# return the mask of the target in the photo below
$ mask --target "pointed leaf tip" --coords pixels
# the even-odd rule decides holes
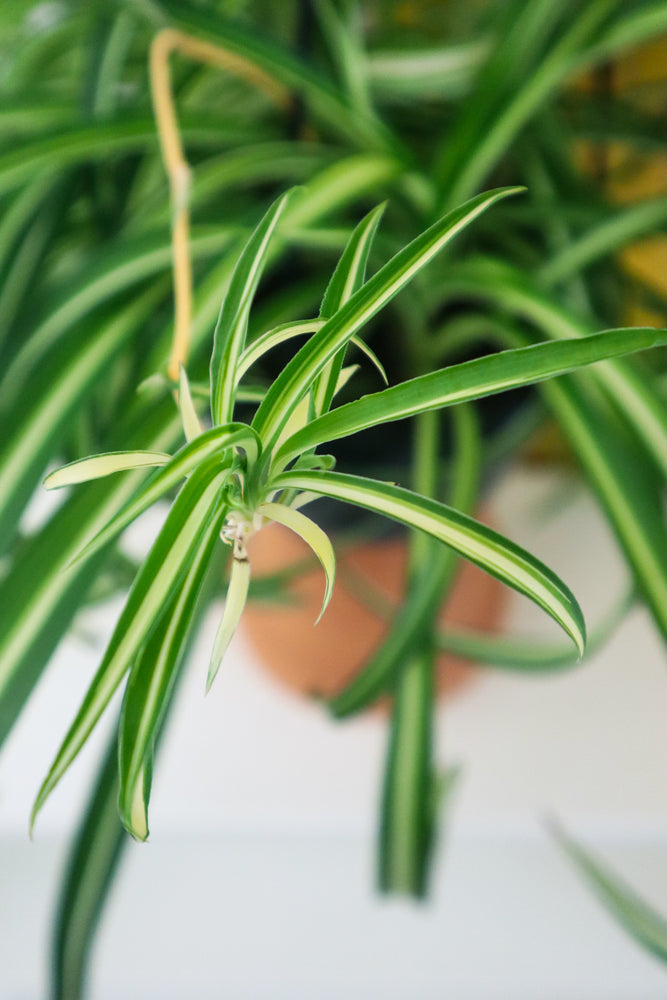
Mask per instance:
[[[239,558],[233,557],[229,585],[223,615],[214,643],[206,682],[205,693],[209,692],[220,666],[238,625],[246,602],[250,580],[250,561],[246,558]]]

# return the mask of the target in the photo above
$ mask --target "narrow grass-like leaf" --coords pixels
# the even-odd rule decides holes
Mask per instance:
[[[320,318],[324,320],[330,319],[352,296],[364,283],[368,258],[373,240],[386,205],[382,204],[371,211],[355,228],[328,285],[324,295],[320,310]],[[344,361],[346,344],[324,368],[317,377],[313,390],[314,411],[317,416],[327,411],[331,404],[336,388],[339,373]]]
[[[571,375],[541,383],[541,392],[576,454],[607,516],[634,573],[638,589],[647,601],[660,632],[667,637],[667,531],[662,504],[662,489],[655,467],[648,461],[637,461],[637,453],[645,454],[641,449],[641,440],[621,425],[610,425],[608,413],[601,408],[594,394],[588,393]],[[486,331],[505,342],[526,344],[535,339],[532,335],[510,324],[494,319],[487,322]]]
[[[27,342],[19,348],[2,376],[2,393],[8,401],[19,400],[27,382],[44,362],[52,345],[95,309],[120,293],[161,272],[167,272],[171,264],[171,248],[166,236],[144,236],[101,253],[96,262],[87,260],[84,272],[77,278],[68,283],[65,289],[49,288],[50,309],[35,325]],[[190,252],[193,260],[222,253],[230,244],[233,237],[226,228],[204,234],[193,233],[190,244]],[[211,311],[214,317],[219,305],[219,288],[214,307]],[[207,315],[207,332],[210,336],[209,319]],[[151,370],[152,374],[160,365],[156,365]]]
[[[204,429],[199,418],[194,406],[190,386],[184,366],[181,364],[179,372],[178,403],[185,436],[187,442],[191,442],[204,433]]]
[[[566,631],[582,655],[585,643],[585,627],[582,613],[572,593],[554,573],[533,556],[498,533],[450,507],[395,485],[335,472],[286,472],[276,477],[270,485],[275,488],[291,487],[321,494],[371,510],[433,536],[530,599],[541,607]]]
[[[210,367],[211,389],[211,413],[214,425],[226,424],[232,419],[235,381],[238,362],[245,343],[250,306],[261,275],[269,242],[289,197],[289,191],[274,202],[252,234],[237,261],[229,288],[223,301],[214,335],[214,343]]]
[[[609,23],[603,26],[591,42],[577,57],[573,69],[579,73],[592,66],[609,64],[618,54],[664,35],[665,21],[665,9],[664,0],[653,1],[630,7],[620,3],[618,15]]]
[[[103,326],[99,336],[90,342],[76,340],[58,345],[36,378],[31,382],[30,405],[12,408],[2,429],[3,443],[0,447],[0,549],[10,541],[18,518],[43,473],[49,458],[69,428],[71,417],[82,400],[91,392],[118,351],[148,314],[156,301],[156,289],[152,289],[126,307]]]
[[[148,796],[144,795],[143,768],[160,727],[165,708],[169,701],[195,615],[195,607],[225,513],[223,507],[218,515],[214,516],[206,530],[192,564],[180,588],[165,609],[156,628],[136,662],[132,665],[123,701],[119,731],[119,764],[120,784],[118,800],[120,813],[124,827],[135,839],[144,840],[148,837]]]
[[[521,673],[540,675],[573,667],[582,662],[570,644],[548,644],[521,637],[502,636],[448,628],[437,633],[437,645],[440,650],[492,668],[504,669]],[[622,596],[599,624],[589,632],[586,645],[586,659],[604,646],[636,601],[635,587],[629,593]]]
[[[171,456],[163,453],[144,451],[118,451],[92,456],[72,462],[50,473],[44,480],[43,485],[48,490],[74,485],[123,471],[145,467],[163,466],[171,460]]]
[[[430,841],[433,828],[432,787],[434,777],[431,764],[433,696],[433,651],[428,649],[415,650],[406,663],[399,679],[392,722],[382,798],[378,882],[381,891],[401,893],[421,897],[426,889]]]
[[[385,305],[456,235],[496,201],[522,190],[518,188],[505,188],[480,195],[447,215],[397,254],[354,294],[299,351],[273,383],[253,420],[253,426],[264,443],[271,444],[277,439],[294,406],[308,391],[313,381],[324,367],[363,325]]]
[[[381,645],[367,660],[363,668],[342,691],[330,700],[328,707],[335,717],[344,717],[363,710],[391,687],[397,675],[414,651],[416,643],[434,630],[434,619],[453,581],[457,560],[454,550],[443,546],[441,550],[430,552],[422,570],[414,575],[401,606],[390,609],[388,616],[389,631]],[[454,408],[455,454],[451,506],[468,514],[474,506],[478,491],[481,455],[478,423],[471,408],[465,405]]]
[[[308,335],[318,331],[324,324],[324,320],[306,320],[293,323],[287,323],[268,331],[257,338],[244,350],[237,367],[236,386],[249,369],[267,352],[273,348],[297,336]],[[381,362],[371,348],[360,338],[355,336],[351,338],[350,343],[364,353],[379,372],[384,382],[388,382],[386,372]],[[236,394],[237,401],[239,392],[247,391],[248,386],[244,386],[240,391],[237,387]]]
[[[370,118],[373,114],[369,91],[366,64],[366,55],[361,41],[359,23],[352,25],[348,22],[355,16],[358,23],[361,19],[361,9],[350,6],[347,11],[347,23],[330,0],[316,0],[314,5],[322,31],[332,58],[335,62],[346,91],[350,105]]]
[[[555,285],[600,259],[611,255],[621,248],[649,233],[663,230],[667,211],[667,195],[624,208],[604,220],[598,225],[590,228],[566,246],[540,269],[539,276],[546,285]]]
[[[469,90],[473,79],[489,51],[491,41],[485,37],[475,41],[421,49],[397,48],[393,50],[383,49],[375,50],[367,54],[367,72],[373,92],[383,99],[402,103],[427,98],[458,98]]]
[[[447,139],[447,152],[439,173],[440,185],[446,193],[444,207],[455,204],[466,198],[481,185],[525,124],[569,73],[578,52],[593,38],[616,0],[599,0],[594,5],[586,4],[576,8],[551,45],[546,48],[538,62],[528,68],[521,79],[513,84],[511,76],[504,70],[504,101],[485,122],[478,114],[477,103],[473,98],[464,103],[460,120],[455,129],[450,130]],[[515,43],[508,32],[494,57],[510,64],[518,58]],[[540,6],[545,10],[547,19],[552,18],[555,5],[547,3],[534,3],[524,10],[524,19]],[[562,20],[567,14],[563,8]]]
[[[243,448],[251,461],[256,460],[259,450],[257,438],[246,424],[233,423],[225,426],[210,429],[180,449],[167,464],[150,479],[142,490],[127,503],[77,554],[72,562],[90,558],[94,553],[107,544],[142,513],[180,483],[183,478],[191,473],[207,458],[217,453],[222,467],[226,455],[234,448]]]
[[[121,120],[59,131],[54,135],[36,138],[20,144],[15,144],[11,151],[0,156],[0,195],[16,187],[27,179],[43,170],[51,171],[84,160],[107,158],[112,154],[129,153],[155,148],[155,122],[146,118],[135,120]],[[239,128],[229,131],[218,122],[213,124],[210,119],[197,122],[185,119],[181,124],[183,139],[218,148],[221,142],[226,140],[237,147],[250,137]]]
[[[580,845],[553,819],[549,824],[550,832],[609,913],[624,930],[628,932],[642,948],[651,953],[663,964],[667,964],[667,917],[658,912],[642,898],[618,875],[591,852]]]
[[[206,683],[207,694],[214,681],[228,647],[236,630],[246,602],[250,580],[250,563],[247,557],[239,557],[233,556],[229,582],[222,618],[214,642]]]
[[[326,533],[309,518],[300,512],[284,504],[270,502],[261,505],[256,512],[288,528],[300,536],[312,550],[319,560],[325,573],[325,591],[321,610],[315,623],[319,621],[326,609],[331,598],[334,584],[336,563],[334,549]]]
[[[98,773],[89,803],[76,837],[63,882],[55,924],[53,1000],[80,1000],[84,995],[86,973],[92,941],[105,898],[112,881],[126,836],[120,823],[117,806],[118,788],[118,755],[117,738],[115,729]]]
[[[418,637],[425,634],[441,601],[448,580],[453,574],[455,564],[454,551],[445,549],[445,560],[433,560],[431,565],[412,582],[404,604],[395,610],[388,635],[380,647],[365,662],[363,668],[346,687],[328,702],[329,711],[335,718],[345,718],[364,710],[389,689],[414,649]]]
[[[125,674],[154,628],[162,610],[171,597],[191,563],[218,502],[220,491],[226,475],[210,458],[186,482],[170,511],[168,517],[134,583],[96,675],[40,789],[31,812],[30,829],[49,795],[81,749]]]
[[[285,441],[276,457],[276,464],[285,463],[296,455],[321,443],[331,441],[389,421],[403,419],[431,409],[436,409],[541,381],[608,358],[667,344],[667,331],[650,328],[623,328],[569,340],[543,343],[508,350],[436,371],[369,395],[335,409],[313,421]]]
[[[71,622],[76,610],[85,599],[102,566],[106,552],[101,550],[89,560],[68,568],[70,562],[85,541],[106,524],[140,487],[145,474],[140,469],[108,481],[100,480],[81,486],[20,549],[0,587],[0,744],[4,741],[49,658]],[[124,420],[109,444],[124,440],[129,444],[148,443],[158,449],[169,449],[175,445],[180,435],[180,428],[170,399],[139,415],[139,427]]]
[[[579,322],[550,297],[529,283],[521,272],[501,261],[484,258],[470,262],[452,270],[443,283],[448,284],[452,279],[452,289],[483,300],[492,302],[526,319],[554,339],[561,339],[587,336],[591,330],[584,324]],[[591,377],[604,388],[610,401],[643,442],[647,452],[663,475],[667,475],[667,407],[650,379],[638,373],[628,361],[617,359],[591,372]]]
[[[237,367],[235,383],[237,385],[246,373],[265,353],[297,336],[309,335],[320,329],[323,324],[323,320],[304,320],[302,321],[285,323],[262,334],[246,347],[239,359]]]
[[[181,0],[162,0],[160,7],[166,12],[171,24],[205,39],[247,60],[293,92],[300,94],[315,116],[345,139],[366,148],[394,148],[398,141],[373,117],[369,117],[347,103],[335,87],[304,61],[226,17],[219,11],[209,11]]]

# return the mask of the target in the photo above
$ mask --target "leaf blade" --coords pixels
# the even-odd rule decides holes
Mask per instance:
[[[210,368],[211,392],[211,413],[214,426],[230,422],[232,417],[235,381],[237,366],[244,345],[250,306],[260,278],[270,240],[292,192],[286,192],[273,203],[250,237],[236,263],[229,288],[222,304],[214,335],[214,342]]]
[[[217,501],[225,476],[209,462],[196,471],[180,492],[161,531],[134,583],[99,668],[77,713],[39,790],[31,812],[30,827],[32,831],[37,816],[48,797],[81,749],[140,648],[154,626],[156,617],[184,572],[200,540]]]
[[[397,254],[353,295],[348,301],[302,348],[273,383],[253,419],[253,426],[264,443],[269,444],[276,440],[293,407],[307,391],[313,380],[342,346],[438,253],[455,235],[495,202],[521,190],[515,187],[488,192],[473,199],[447,215]]]
[[[118,744],[119,778],[118,805],[123,826],[135,839],[144,841],[148,836],[148,797],[143,780],[144,762],[150,754],[175,682],[192,626],[197,602],[224,516],[223,508],[218,517],[214,517],[206,530],[192,564],[180,588],[166,608],[162,617],[166,627],[160,623],[136,662],[132,665],[122,704]],[[140,792],[137,800],[136,789]]]
[[[122,471],[166,465],[172,457],[166,453],[139,451],[117,451],[91,456],[71,462],[49,474],[43,481],[44,488],[48,490],[77,484],[104,477]]]
[[[557,842],[585,880],[608,912],[642,947],[651,953],[663,964],[667,964],[667,919],[645,901],[619,876],[591,852],[580,845],[554,820],[549,825],[550,831]]]
[[[247,557],[239,557],[233,556],[229,585],[222,618],[214,642],[206,683],[206,693],[208,693],[215,679],[225,654],[234,635],[246,603],[250,580],[250,563]]]
[[[235,447],[244,447],[253,460],[257,458],[259,445],[255,436],[246,424],[230,424],[209,430],[184,446],[170,460],[145,486],[142,490],[125,504],[100,531],[91,538],[73,558],[72,563],[89,558],[101,548],[107,544],[135,519],[173,488],[207,458],[219,452],[222,458],[228,450]]]
[[[370,509],[429,534],[453,548],[462,555],[532,600],[550,615],[572,639],[582,655],[585,643],[585,625],[581,611],[569,588],[550,570],[534,557],[507,539],[471,518],[445,505],[394,485],[336,472],[287,472],[277,476],[271,485],[275,488],[290,487],[314,492]]]
[[[315,623],[319,622],[327,607],[332,596],[335,577],[336,562],[334,549],[326,533],[312,520],[297,510],[283,504],[270,502],[261,505],[256,512],[288,528],[301,537],[311,549],[318,559],[325,574],[325,591],[321,609]]]
[[[389,421],[407,418],[430,409],[437,409],[552,378],[580,367],[636,350],[642,350],[667,343],[667,330],[661,331],[650,328],[623,328],[574,339],[549,342],[516,348],[442,369],[369,395],[335,409],[311,422],[284,443],[276,458],[276,462],[286,462],[304,450]]]

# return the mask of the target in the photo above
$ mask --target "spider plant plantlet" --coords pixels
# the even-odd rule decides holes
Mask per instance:
[[[246,603],[251,570],[246,542],[267,523],[277,522],[301,536],[319,559],[325,575],[322,615],[334,588],[335,558],[331,539],[301,508],[323,495],[376,512],[446,545],[538,604],[564,630],[581,656],[585,645],[585,624],[576,598],[555,573],[509,539],[437,499],[392,483],[336,472],[334,457],[316,450],[321,445],[365,429],[544,380],[602,360],[667,343],[667,331],[642,328],[614,330],[509,349],[413,378],[341,406],[333,406],[338,389],[355,375],[356,367],[344,365],[346,350],[370,319],[422,270],[453,237],[500,200],[519,193],[521,188],[503,188],[480,194],[445,215],[366,279],[367,258],[385,206],[373,208],[354,230],[325,291],[319,318],[283,325],[246,344],[249,313],[270,242],[291,194],[282,195],[267,211],[240,254],[216,325],[210,364],[210,428],[203,423],[183,365],[172,385],[186,442],[174,455],[149,451],[118,451],[73,462],[48,476],[44,485],[51,489],[131,469],[156,468],[150,478],[79,552],[75,560],[89,559],[150,506],[180,485],[178,495],[132,586],[100,666],[38,794],[30,823],[81,749],[119,685],[129,675],[122,707],[119,734],[119,807],[123,825],[137,840],[147,839],[152,754],[194,618],[197,598],[210,564],[217,557],[219,539],[231,549],[231,569],[223,616],[214,643],[205,688],[211,688]],[[245,396],[242,378],[265,352],[306,333],[307,339],[262,396],[250,422],[236,420],[236,403]]]

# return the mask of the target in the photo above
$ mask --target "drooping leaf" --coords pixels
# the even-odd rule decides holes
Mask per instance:
[[[376,512],[431,535],[527,597],[544,609],[568,633],[582,655],[585,642],[585,627],[581,611],[573,595],[562,581],[536,558],[498,533],[450,507],[394,485],[335,472],[287,472],[279,475],[271,483],[273,488],[291,487],[309,491],[351,503]]]
[[[270,502],[261,505],[258,509],[257,513],[286,527],[298,534],[312,550],[320,562],[324,571],[326,581],[322,607],[315,624],[319,621],[326,609],[331,598],[334,584],[336,563],[334,549],[326,533],[314,522],[299,511],[284,504]]]
[[[522,637],[493,635],[448,627],[437,634],[438,649],[456,656],[463,657],[475,663],[497,669],[503,669],[530,674],[540,674],[572,668],[581,661],[569,643],[549,644]],[[604,646],[636,601],[634,585],[630,591],[621,597],[598,625],[588,632],[586,648],[587,658]]]
[[[72,462],[50,473],[44,480],[43,485],[47,490],[60,488],[85,482],[123,471],[146,467],[164,466],[172,459],[169,454],[147,451],[119,451],[92,456]]]
[[[0,742],[4,741],[51,655],[66,631],[77,609],[85,599],[104,562],[105,553],[102,548],[89,560],[70,567],[70,563],[87,538],[96,533],[141,487],[144,474],[140,469],[108,482],[98,481],[80,487],[24,545],[0,585]],[[181,434],[170,399],[140,415],[139,426],[124,421],[110,440],[112,447],[119,439],[134,445],[147,442],[156,449],[172,448]]]
[[[215,510],[227,472],[220,472],[215,460],[209,459],[188,479],[176,500],[134,583],[101,663],[76,716],[39,791],[31,813],[31,830],[39,811],[53,789],[81,749],[122,679],[159,620],[161,611],[170,599],[190,565]]]
[[[193,623],[197,601],[225,513],[223,506],[217,517],[213,517],[203,536],[198,550],[181,586],[166,607],[156,628],[131,669],[123,700],[119,732],[119,764],[120,784],[118,800],[120,813],[124,827],[135,839],[144,840],[148,837],[148,794],[144,794],[143,768],[160,728],[164,712],[169,701]]]
[[[105,899],[116,870],[126,836],[120,823],[117,806],[118,786],[118,755],[117,738],[115,729],[95,781],[91,796],[70,856],[61,891],[56,918],[54,942],[54,969],[53,994],[54,1000],[79,1000],[83,997],[85,980],[92,942]]]
[[[434,776],[431,761],[433,714],[433,651],[428,649],[412,651],[399,679],[391,727],[382,798],[379,853],[378,884],[381,891],[402,893],[419,897],[426,891],[428,866],[430,858],[429,843],[433,828],[432,796]]]
[[[250,563],[247,557],[239,557],[233,556],[229,584],[224,607],[223,615],[214,642],[206,683],[206,693],[211,688],[226,652],[236,630],[246,602],[250,580]]]
[[[246,451],[251,461],[256,460],[259,450],[257,438],[247,424],[233,423],[224,426],[212,428],[184,446],[148,481],[143,489],[135,496],[77,553],[72,562],[90,558],[95,552],[108,543],[141,514],[176,486],[205,460],[217,453],[222,461],[231,450],[238,447]]]
[[[660,914],[642,898],[618,875],[589,850],[585,849],[568,834],[559,823],[552,820],[549,825],[551,833],[608,912],[637,942],[642,948],[651,953],[663,964],[667,964],[667,916]]]
[[[397,675],[423,636],[433,632],[436,614],[453,582],[457,563],[456,554],[453,549],[442,547],[442,551],[431,551],[424,567],[413,578],[400,607],[393,609],[388,619],[388,633],[380,646],[367,660],[363,667],[346,687],[330,700],[328,707],[334,716],[343,717],[361,711],[391,687]],[[451,502],[453,507],[466,513],[472,511],[478,491],[481,456],[478,424],[469,406],[458,406],[454,411],[455,451]]]

